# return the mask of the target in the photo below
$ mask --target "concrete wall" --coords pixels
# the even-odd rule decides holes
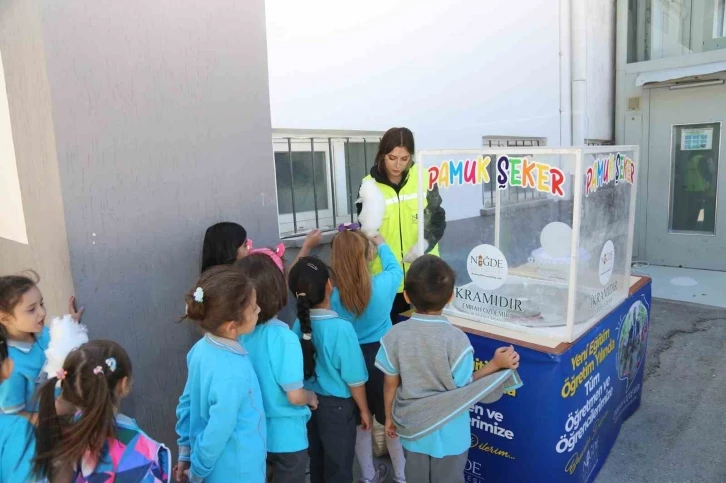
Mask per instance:
[[[2,272],[28,265],[47,275],[55,293],[70,293],[70,273],[92,337],[115,339],[131,354],[135,369],[134,393],[122,407],[151,434],[174,447],[175,407],[186,377],[185,355],[197,337],[193,329],[174,323],[184,312],[183,295],[198,279],[202,235],[207,226],[223,219],[241,222],[258,244],[270,243],[278,237],[272,157],[263,1],[133,0],[118,2],[92,0],[25,2],[0,2],[0,45],[5,59],[24,205],[31,244],[17,247],[2,240]]]
[[[0,1],[0,51],[4,68],[6,91],[8,103],[17,168],[17,182],[19,182],[27,235],[27,244],[0,237],[0,274],[8,274],[30,269],[36,270],[41,276],[41,288],[50,314],[57,315],[67,311],[67,300],[73,289],[60,182],[57,160],[49,89],[46,72],[40,12],[37,3],[20,0]]]

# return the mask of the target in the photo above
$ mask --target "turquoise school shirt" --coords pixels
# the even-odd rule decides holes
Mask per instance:
[[[46,360],[45,352],[50,340],[49,330],[46,326],[33,343],[10,340],[7,341],[9,356],[14,361],[14,369],[10,377],[0,385],[0,413],[13,414],[24,411],[29,412],[37,412],[37,405],[33,400],[37,387],[46,380],[47,376],[43,370]]]
[[[18,415],[10,415],[0,414],[0,483],[15,483],[31,481],[32,462],[35,452],[35,437],[33,427],[25,417]]]
[[[379,342],[392,326],[390,311],[399,287],[403,278],[403,271],[395,256],[387,244],[381,244],[378,248],[378,254],[383,264],[383,271],[372,277],[371,282],[372,291],[370,301],[362,314],[358,316],[347,310],[341,303],[339,289],[335,289],[331,297],[331,308],[341,317],[352,322],[360,344]]]
[[[179,460],[190,461],[190,480],[194,483],[200,482],[213,483],[240,481],[255,483],[264,483],[266,471],[266,424],[260,387],[248,353],[239,342],[207,334],[194,345],[187,356],[188,378],[177,408],[177,422],[176,429],[179,436]]]
[[[317,309],[311,309],[310,314],[312,329],[312,340],[317,352],[315,371],[315,376],[304,381],[305,388],[320,395],[347,398],[351,397],[350,387],[363,386],[368,379],[368,375],[363,356],[356,334],[350,322],[340,318],[333,310]],[[295,320],[293,330],[298,338],[302,337],[299,320]]]
[[[290,329],[288,325],[275,318],[257,326],[253,332],[241,337],[244,346],[249,352],[252,363],[260,384],[265,411],[267,427],[267,451],[275,453],[288,453],[308,449],[307,430],[306,424],[312,415],[308,406],[296,406],[289,402],[286,392],[303,388],[303,377],[304,371],[302,350],[300,340]]]
[[[423,454],[437,458],[442,458],[446,456],[460,455],[468,450],[471,444],[470,421],[469,412],[465,411],[437,430],[421,438],[414,440],[400,438],[402,446],[408,451]],[[474,369],[474,353],[473,348],[469,347],[451,369],[454,382],[457,387],[463,387],[472,381]],[[376,357],[376,366],[388,375],[399,375],[389,360],[384,345],[381,345]],[[415,313],[411,318],[420,322],[439,323],[450,323],[444,316],[429,316]]]

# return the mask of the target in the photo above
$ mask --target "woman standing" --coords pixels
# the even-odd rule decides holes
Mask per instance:
[[[441,205],[441,197],[436,186],[432,190],[427,192],[424,211],[425,222],[424,227],[424,252],[419,254],[418,239],[418,167],[414,163],[413,158],[415,151],[413,134],[408,128],[390,128],[381,139],[379,149],[369,175],[365,179],[373,179],[383,194],[386,202],[385,215],[380,231],[381,236],[387,241],[397,260],[401,264],[405,275],[411,263],[418,257],[424,254],[439,255],[438,243],[443,236],[446,225],[445,212]],[[410,309],[403,296],[403,282],[401,282],[391,310],[391,318],[394,324],[400,319],[398,315]],[[382,272],[383,268],[380,257],[376,257],[371,266],[372,275]],[[357,203],[357,211],[360,216],[363,203]]]

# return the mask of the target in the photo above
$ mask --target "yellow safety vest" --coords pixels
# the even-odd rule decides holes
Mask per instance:
[[[702,163],[705,158],[701,155],[696,155],[690,158],[686,166],[685,180],[686,182],[685,191],[690,192],[697,192],[702,193],[706,191],[706,183],[701,173],[701,168],[700,163]]]
[[[384,217],[380,232],[382,236],[390,247],[400,264],[403,258],[418,241],[418,181],[417,164],[409,168],[407,181],[398,193],[390,186],[382,183],[376,182],[384,197],[386,204]],[[373,275],[383,271],[382,263],[379,256],[371,262],[370,268]],[[439,256],[438,244],[428,253]],[[410,263],[403,263],[404,276],[410,267]],[[398,289],[398,293],[403,292],[403,281]],[[424,199],[424,209],[427,205],[428,200]],[[365,179],[373,179],[369,174]]]

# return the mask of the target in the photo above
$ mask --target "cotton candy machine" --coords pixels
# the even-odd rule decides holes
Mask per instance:
[[[488,149],[457,151],[422,151],[418,153],[419,173],[419,240],[428,232],[425,200],[430,191],[439,192],[446,215],[446,231],[438,246],[441,255],[458,273],[455,297],[445,313],[462,325],[527,341],[549,345],[573,341],[627,297],[629,287],[636,188],[637,146],[590,148],[527,148],[527,152]]]

